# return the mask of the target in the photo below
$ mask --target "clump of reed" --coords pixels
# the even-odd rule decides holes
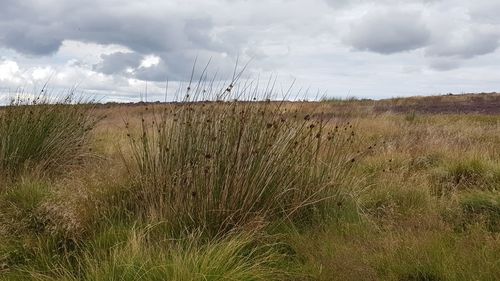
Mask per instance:
[[[12,100],[10,104],[0,110],[0,175],[10,180],[27,173],[36,176],[49,176],[61,173],[72,167],[80,165],[83,159],[90,154],[89,138],[90,132],[97,120],[92,114],[93,105],[84,105],[71,94],[63,98],[53,99],[45,95],[41,95],[34,98],[26,98],[18,97]]]
[[[137,187],[136,210],[143,219],[166,221],[174,232],[200,228],[212,234],[222,233],[234,228],[249,226],[253,228],[265,225],[269,222],[289,220],[306,223],[332,209],[330,204],[340,204],[344,196],[348,196],[353,178],[350,173],[356,161],[352,148],[352,143],[356,137],[351,123],[335,126],[320,113],[300,113],[300,109],[290,111],[284,103],[267,101],[257,102],[253,97],[244,101],[226,100],[196,102],[191,100],[160,107],[145,107],[152,113],[143,115],[140,130],[130,129],[128,134],[133,157],[127,164]],[[232,89],[231,85],[225,92],[229,94]]]

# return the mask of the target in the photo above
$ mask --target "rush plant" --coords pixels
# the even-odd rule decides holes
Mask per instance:
[[[165,221],[175,230],[197,229],[201,228],[213,234],[248,225],[261,226],[271,221],[282,220],[295,220],[310,221],[316,215],[328,209],[329,203],[341,201],[343,197],[348,195],[352,178],[348,176],[356,159],[351,150],[355,135],[350,124],[334,126],[320,114],[300,114],[278,102],[228,101],[211,102],[184,102],[157,108],[152,115],[144,115],[139,133],[130,130],[129,136],[133,158],[127,164],[134,178],[137,191],[136,207],[142,218]]]
[[[89,155],[89,141],[90,131],[98,120],[92,116],[93,106],[74,103],[72,94],[64,98],[53,101],[48,97],[40,96],[33,99],[27,98],[17,98],[12,100],[10,104],[0,110],[0,175],[10,180],[27,173],[38,176],[49,176],[63,172],[74,166],[79,165],[85,157]]]

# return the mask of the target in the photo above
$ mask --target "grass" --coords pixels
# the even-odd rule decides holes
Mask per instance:
[[[39,273],[39,280],[180,280],[280,280],[286,274],[277,269],[275,265],[280,260],[281,255],[273,244],[259,244],[249,233],[241,233],[207,243],[201,244],[195,235],[179,241],[152,241],[146,230],[138,230],[133,228],[128,230],[127,237],[123,243],[114,247],[108,251],[102,251],[101,245],[97,245],[84,252],[80,258],[86,271],[77,274],[71,271],[55,269],[50,275]]]
[[[376,102],[372,101],[274,102],[254,102],[251,98],[247,101],[198,102],[194,100],[171,104],[114,105],[110,107],[75,103],[67,99],[52,104],[46,99],[15,101],[8,107],[0,108],[0,280],[399,280],[500,280],[499,183],[500,116],[491,114],[430,114],[412,107],[408,112],[380,112],[379,104],[400,106],[424,104],[425,98]],[[464,104],[471,98],[467,96],[446,96],[441,101],[457,98]]]
[[[276,104],[212,103],[176,105],[152,116],[151,125],[143,118],[140,134],[130,137],[133,158],[128,166],[137,183],[137,207],[142,216],[149,219],[153,218],[169,222],[172,229],[193,230],[202,228],[213,235],[250,224],[256,225],[278,220],[299,220],[303,223],[311,219],[311,212],[323,212],[332,201],[339,202],[349,195],[352,179],[350,175],[355,155],[351,150],[354,139],[354,132],[349,124],[339,128],[332,128],[325,119],[307,114],[288,115],[285,109]]]
[[[446,228],[427,230],[376,230],[368,223],[341,222],[343,223],[331,225],[325,229],[315,229],[305,234],[296,234],[288,241],[300,256],[302,260],[302,270],[309,273],[310,280],[496,280],[500,275],[498,268],[499,256],[499,240],[481,228],[473,228],[467,232],[458,234],[452,230]]]
[[[89,132],[95,124],[96,116],[91,114],[93,106],[89,105],[78,105],[72,104],[73,97],[69,95],[52,103],[49,96],[41,96],[31,99],[16,98],[12,100],[11,104],[0,112],[0,173],[9,179],[21,176],[28,171],[31,176],[38,174],[42,176],[63,173],[80,164],[89,154]]]
[[[496,192],[475,191],[464,195],[460,200],[460,205],[463,215],[464,224],[469,225],[483,221],[486,225],[487,229],[496,233],[500,232],[500,195]]]

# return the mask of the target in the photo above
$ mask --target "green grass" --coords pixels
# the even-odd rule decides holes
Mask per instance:
[[[198,233],[178,241],[154,240],[148,233],[148,228],[140,230],[132,226],[125,233],[117,232],[111,235],[126,236],[124,241],[107,249],[102,247],[102,244],[90,242],[85,249],[78,256],[78,265],[77,270],[71,270],[65,262],[54,264],[50,271],[43,271],[28,267],[24,269],[36,280],[161,280],[175,280],[182,281],[201,280],[247,280],[251,281],[266,280],[281,280],[287,274],[277,267],[282,258],[277,245],[259,241],[252,237],[256,233],[240,233],[202,243],[198,238]],[[27,279],[27,274],[23,275]]]
[[[500,232],[500,194],[497,192],[483,192],[480,191],[476,192],[471,192],[463,195],[460,201],[460,205],[463,215],[464,224],[468,225],[477,223],[484,222],[489,230],[493,232]]]
[[[322,230],[314,229],[304,235],[294,235],[289,242],[302,260],[302,270],[309,273],[311,280],[487,280],[496,280],[500,275],[498,267],[500,257],[499,252],[500,246],[498,237],[489,236],[485,230],[480,228],[473,229],[469,232],[458,234],[448,229],[432,230],[428,231],[408,230],[401,232],[386,230],[374,230],[368,222],[354,223],[345,223],[339,224],[334,224]]]
[[[462,159],[449,162],[443,167],[437,170],[435,177],[437,193],[445,194],[455,190],[500,190],[500,167],[498,163],[486,160],[475,158],[469,159]]]
[[[40,176],[50,176],[65,172],[78,165],[89,155],[89,133],[95,124],[96,117],[91,114],[93,109],[92,105],[72,105],[72,95],[49,104],[50,98],[41,96],[31,100],[18,98],[12,101],[10,105],[0,111],[0,174],[4,174],[6,178],[12,179],[28,173],[32,176],[36,174]]]

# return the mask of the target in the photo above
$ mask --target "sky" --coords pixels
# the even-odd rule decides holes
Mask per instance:
[[[500,0],[284,0],[144,0],[140,1],[106,0],[68,1],[62,0],[0,0],[0,102],[20,91],[33,93],[47,83],[52,91],[75,88],[102,101],[139,101],[147,90],[150,101],[163,99],[167,80],[169,81],[167,95],[186,85],[196,59],[196,80],[208,62],[208,77],[218,80],[231,79],[237,60],[239,69],[249,62],[241,81],[265,81],[270,78],[277,80],[276,88],[286,89],[293,84],[293,90],[309,100],[319,96],[368,98],[377,99],[394,97],[456,93],[500,91]]]

